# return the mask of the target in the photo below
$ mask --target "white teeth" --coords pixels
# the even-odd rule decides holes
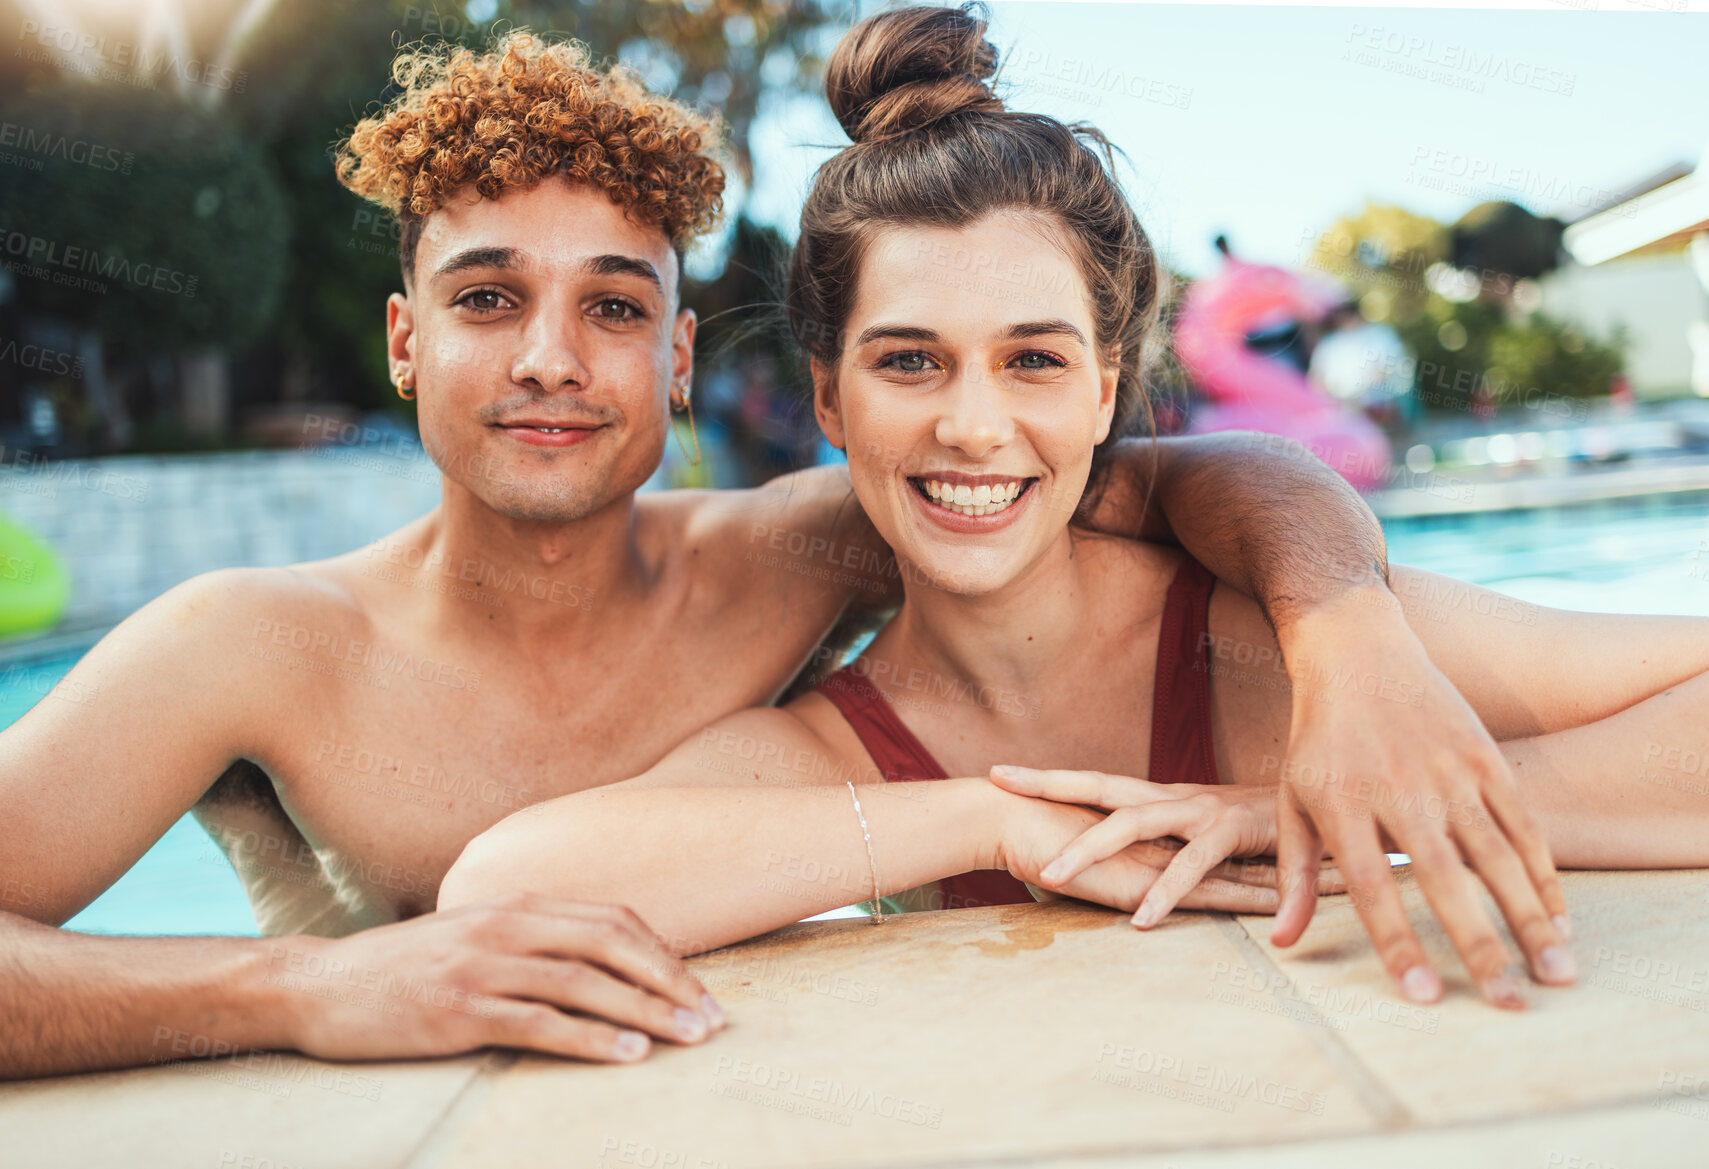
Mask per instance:
[[[975,516],[994,514],[1008,508],[1021,494],[1021,481],[1012,481],[1006,484],[984,485],[974,488],[968,486],[927,479],[922,481],[922,486],[927,495],[942,506],[959,514]]]

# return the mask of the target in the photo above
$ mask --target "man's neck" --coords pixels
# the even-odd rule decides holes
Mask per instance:
[[[445,482],[441,506],[426,525],[421,570],[448,587],[431,590],[443,600],[445,612],[459,622],[475,612],[488,635],[512,636],[532,642],[567,634],[578,638],[593,622],[607,626],[613,614],[639,598],[652,586],[651,571],[637,541],[635,500],[632,492],[577,520],[561,523],[520,520],[500,513],[456,484]]]

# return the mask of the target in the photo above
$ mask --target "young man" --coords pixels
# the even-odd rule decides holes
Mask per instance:
[[[401,98],[356,128],[339,175],[351,188],[401,213],[404,291],[387,301],[388,352],[399,391],[419,398],[422,441],[444,474],[442,506],[370,547],[309,565],[213,572],[173,589],[112,630],[67,676],[93,703],[41,702],[0,738],[0,1016],[0,1076],[30,1076],[137,1064],[199,1052],[282,1046],[329,1058],[427,1056],[501,1044],[605,1061],[643,1057],[650,1037],[696,1043],[721,1025],[717,1005],[628,910],[517,898],[447,914],[431,913],[440,879],[470,839],[520,806],[639,774],[706,722],[777,696],[846,612],[882,607],[896,586],[888,553],[853,503],[845,470],[815,468],[749,491],[635,493],[660,463],[670,407],[688,405],[695,317],[677,306],[682,248],[715,219],[723,183],[711,125],[623,75],[590,71],[579,49],[514,37],[488,54],[400,62]],[[1093,523],[1179,542],[1227,581],[1263,601],[1290,649],[1341,654],[1347,629],[1366,652],[1408,652],[1405,631],[1373,635],[1385,568],[1380,529],[1346,484],[1302,452],[1243,436],[1132,445]],[[265,939],[95,938],[54,929],[110,885],[189,808],[224,845],[255,905]],[[1345,704],[1315,717],[1325,737],[1359,714]]]

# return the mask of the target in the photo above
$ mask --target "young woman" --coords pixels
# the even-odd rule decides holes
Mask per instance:
[[[861,22],[830,61],[828,96],[855,143],[821,169],[804,208],[787,298],[793,329],[811,355],[817,416],[830,443],[847,451],[856,495],[903,565],[907,601],[859,660],[787,707],[749,710],[711,725],[640,778],[543,803],[502,822],[470,845],[441,887],[442,908],[512,889],[628,904],[683,954],[713,948],[866,897],[913,889],[915,902],[946,907],[1027,899],[1023,881],[1133,911],[1148,926],[1175,905],[1275,910],[1274,871],[1221,861],[1275,852],[1277,782],[1288,777],[1313,800],[1370,802],[1383,783],[1326,772],[1308,784],[1284,774],[1291,698],[1275,640],[1257,608],[1174,550],[1093,535],[1070,522],[1112,439],[1145,410],[1140,373],[1158,313],[1160,266],[1088,129],[1005,109],[983,82],[996,68],[980,19],[954,9],[895,9]],[[1552,612],[1421,571],[1395,568],[1392,582],[1417,636],[1501,746],[1557,861],[1575,867],[1709,866],[1709,808],[1678,764],[1709,755],[1709,621]],[[1509,881],[1497,899],[1536,979],[1558,985],[1574,980],[1563,902],[1552,879]],[[1508,847],[1483,804],[1446,802],[1404,814],[1453,822],[1457,847],[1483,872],[1524,873],[1533,860]],[[1423,702],[1416,678],[1356,676],[1292,665],[1338,703]],[[1505,945],[1493,931],[1459,948],[1486,997],[1501,1006],[1524,1005]],[[1431,1002],[1442,989],[1421,957],[1392,972],[1409,998]],[[1082,769],[1079,773],[1010,771],[999,764]]]

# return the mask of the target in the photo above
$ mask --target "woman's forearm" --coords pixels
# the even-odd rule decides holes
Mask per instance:
[[[936,879],[997,864],[1002,806],[1011,797],[980,778],[856,786],[869,833],[864,834],[848,786],[760,787],[607,787],[551,800],[509,817],[470,844],[441,885],[439,907],[445,909],[520,888],[558,898],[624,904],[634,911],[679,954],[698,953],[874,896],[874,861],[880,895],[886,895]]]
[[[1513,768],[1527,807],[1543,829],[1557,864],[1564,868],[1660,868],[1709,867],[1709,673],[1685,681],[1597,722],[1547,735],[1500,744]]]

